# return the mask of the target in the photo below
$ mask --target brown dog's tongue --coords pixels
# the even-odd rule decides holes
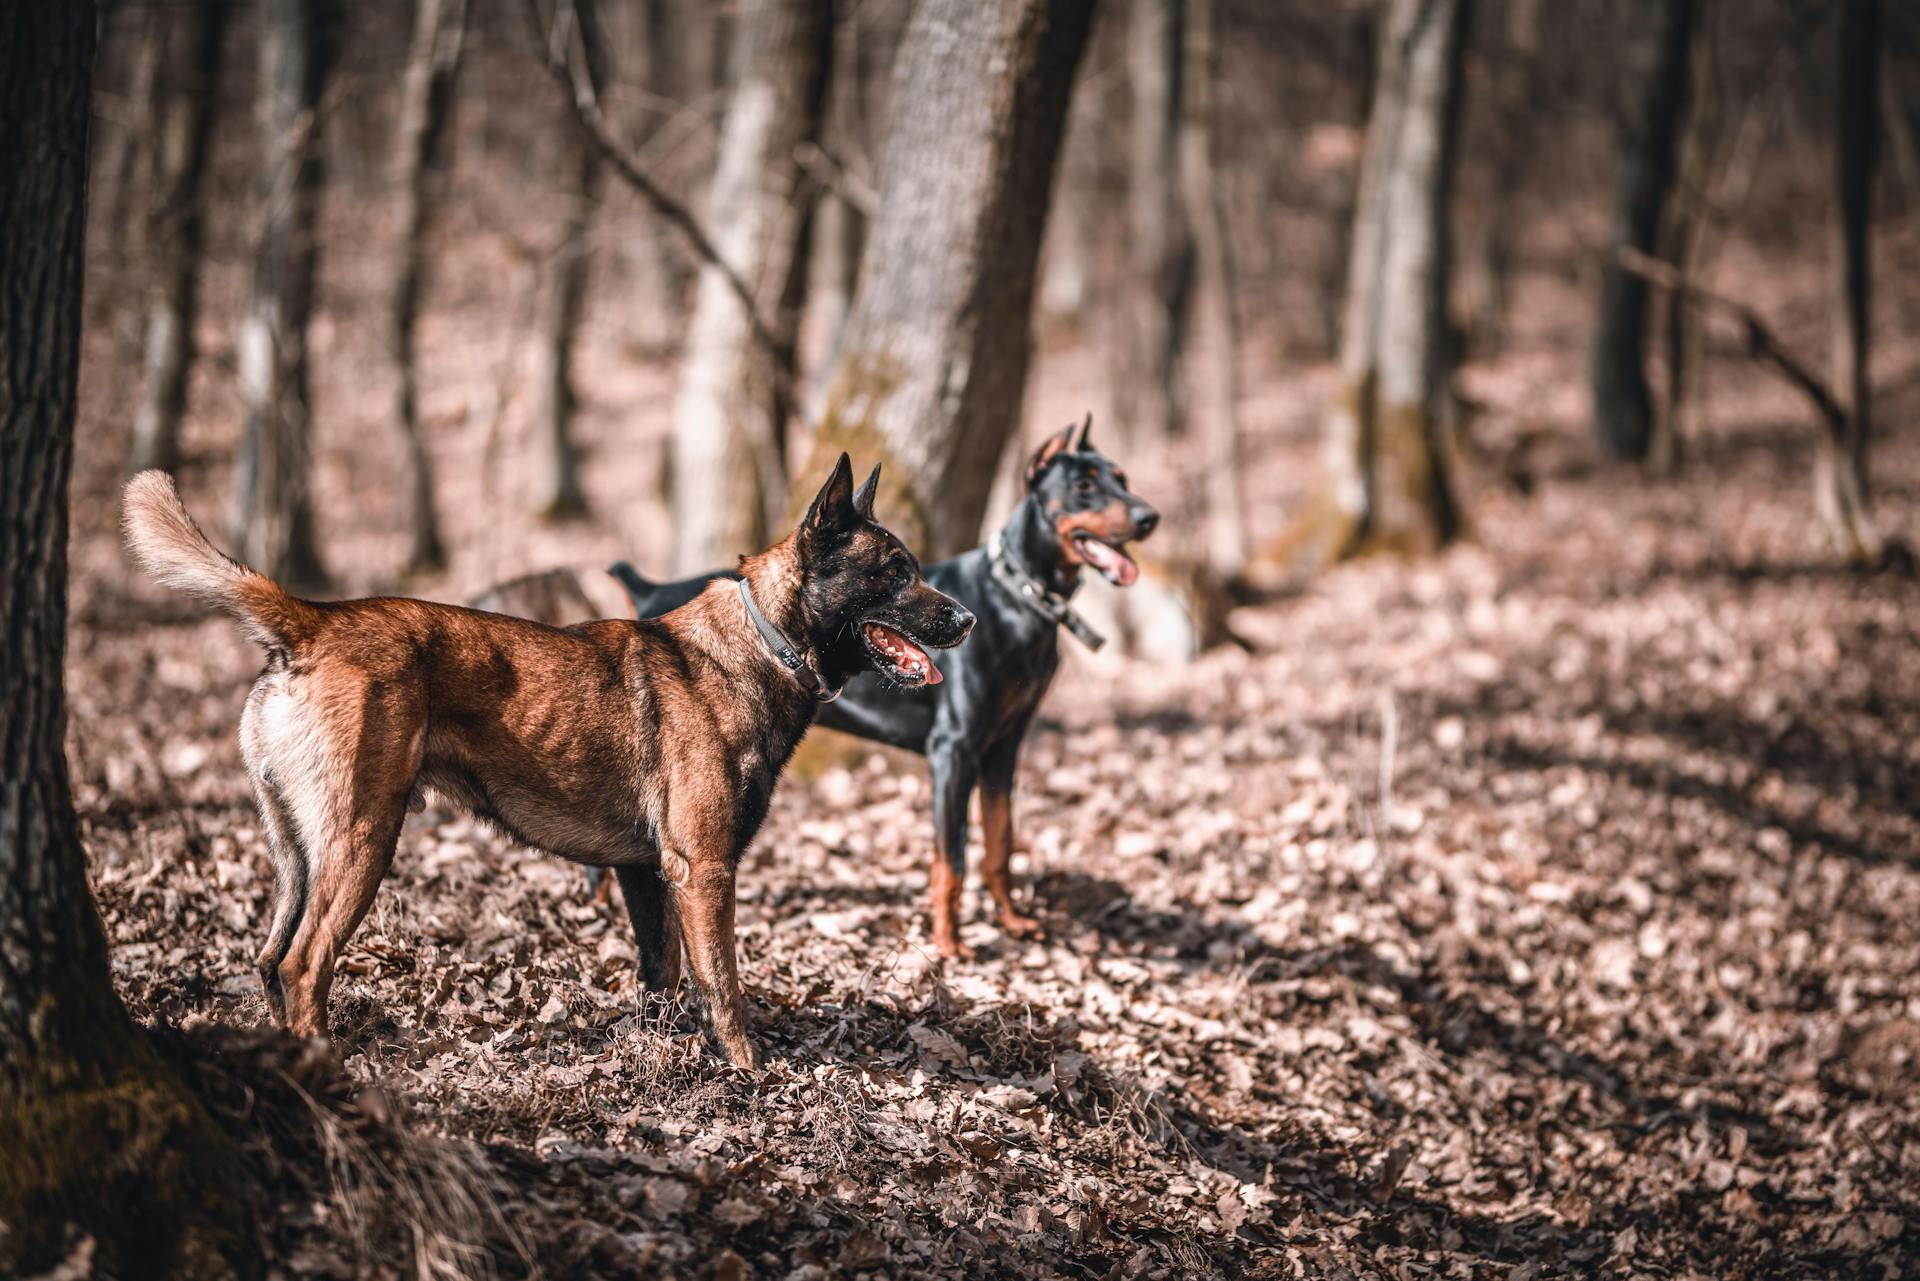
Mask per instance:
[[[877,623],[868,623],[868,634],[895,665],[897,671],[904,675],[920,675],[928,686],[942,683],[942,675],[924,651],[896,630]]]
[[[1111,582],[1120,587],[1131,586],[1138,578],[1138,568],[1135,562],[1124,553],[1093,538],[1082,538],[1079,542],[1079,549],[1082,556]]]

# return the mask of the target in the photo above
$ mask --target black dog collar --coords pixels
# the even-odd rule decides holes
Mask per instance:
[[[993,574],[1017,599],[1057,625],[1063,626],[1091,650],[1098,650],[1105,644],[1105,638],[1074,611],[1067,596],[1051,590],[1020,563],[1004,532],[987,547]]]
[[[820,703],[829,703],[838,698],[841,690],[828,691],[824,682],[815,668],[801,657],[782,632],[765,617],[758,607],[747,581],[743,577],[739,582],[739,593],[748,615],[763,641],[778,660],[795,678],[802,687]]]

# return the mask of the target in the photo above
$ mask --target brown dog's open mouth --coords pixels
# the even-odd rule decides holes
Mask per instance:
[[[878,660],[891,668],[888,674],[904,683],[914,685],[938,685],[943,678],[923,648],[900,631],[878,622],[868,621],[863,624],[863,635],[870,650]]]
[[[1076,531],[1073,535],[1074,547],[1081,559],[1098,571],[1110,582],[1117,586],[1126,587],[1135,582],[1139,572],[1137,564],[1122,550],[1083,531]]]

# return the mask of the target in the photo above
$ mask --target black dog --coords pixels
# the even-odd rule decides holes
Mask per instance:
[[[1131,585],[1139,571],[1122,546],[1150,534],[1159,521],[1153,508],[1129,491],[1124,474],[1088,443],[1091,418],[1046,440],[1026,468],[1027,495],[1000,533],[986,546],[925,569],[926,581],[967,607],[979,619],[968,643],[945,657],[927,684],[905,691],[875,675],[855,676],[840,699],[821,708],[817,724],[925,755],[930,762],[934,795],[936,855],[932,870],[932,919],[935,944],[948,957],[964,954],[958,938],[959,902],[965,874],[968,799],[977,783],[981,790],[985,845],[983,875],[1003,929],[1023,937],[1039,932],[1039,922],[1015,910],[1009,878],[1012,837],[1011,792],[1021,743],[1059,665],[1058,630],[1063,625],[1091,647],[1103,642],[1069,606],[1083,565],[1092,567],[1118,586]],[[700,594],[722,572],[669,583],[653,584],[623,561],[610,571],[629,591],[640,619],[666,613]],[[635,912],[631,869],[617,870],[638,933],[649,940],[660,925]]]

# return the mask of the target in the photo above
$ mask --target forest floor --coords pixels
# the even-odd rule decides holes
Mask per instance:
[[[335,989],[332,1050],[269,1035],[255,971],[272,879],[238,759],[234,728],[259,655],[232,627],[132,580],[111,533],[125,407],[109,336],[94,335],[77,476],[71,746],[77,796],[119,986],[254,1155],[279,1274],[831,1276],[1889,1277],[1920,1265],[1920,584],[1910,573],[1836,570],[1812,538],[1807,485],[1813,426],[1744,365],[1716,365],[1712,416],[1671,484],[1593,466],[1564,399],[1578,362],[1517,353],[1465,379],[1495,409],[1466,480],[1475,536],[1431,561],[1369,560],[1316,576],[1234,617],[1249,641],[1177,670],[1077,657],[1063,673],[1021,763],[1016,870],[1051,931],[1043,943],[1004,939],[970,898],[972,962],[936,964],[921,911],[932,839],[923,769],[878,755],[785,784],[741,878],[740,949],[764,1071],[738,1075],[707,1054],[686,1020],[636,1013],[632,944],[620,909],[591,902],[579,872],[447,815],[416,819]],[[429,593],[456,600],[495,573],[632,548],[625,517],[525,536],[489,503],[472,387],[428,393],[467,432],[439,448],[457,569]],[[670,382],[588,352],[590,492],[602,509],[634,510]],[[332,559],[351,588],[378,587],[400,541],[375,447],[338,434],[324,441],[318,499]],[[1250,488],[1282,515],[1309,483],[1324,372],[1262,374],[1249,406]],[[1920,440],[1900,429],[1876,455],[1878,506],[1886,527],[1920,533]],[[232,419],[219,398],[191,437],[188,500],[216,528]],[[1066,421],[1097,370],[1043,360],[1037,422]],[[1892,353],[1882,421],[1911,422],[1920,406],[1920,353]],[[322,385],[322,416],[356,402],[348,376]],[[471,343],[451,319],[429,335],[443,353]],[[616,454],[621,413],[653,424]],[[347,326],[322,366],[353,369]]]

